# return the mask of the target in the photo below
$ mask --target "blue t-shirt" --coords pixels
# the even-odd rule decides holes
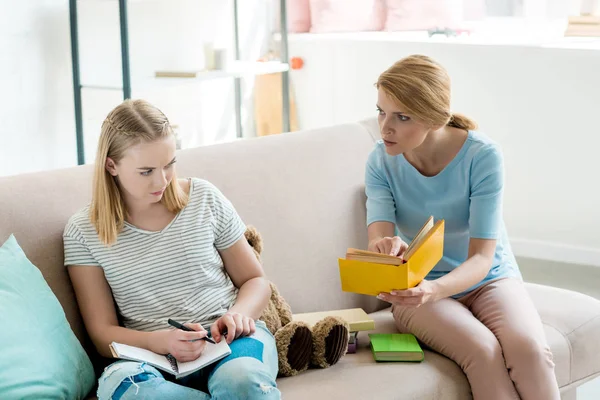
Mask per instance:
[[[461,265],[468,258],[469,238],[497,239],[496,251],[490,271],[482,281],[454,297],[460,297],[491,280],[503,277],[522,277],[509,242],[502,215],[504,173],[503,158],[499,146],[480,132],[470,130],[466,141],[454,159],[437,175],[429,177],[423,175],[407,161],[403,155],[391,156],[386,153],[384,143],[379,139],[369,157],[366,168],[367,225],[381,220],[395,223],[397,235],[409,244],[430,215],[436,220],[445,219],[445,232],[443,257],[425,279],[435,280]]]

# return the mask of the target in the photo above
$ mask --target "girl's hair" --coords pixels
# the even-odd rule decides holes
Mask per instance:
[[[166,116],[158,109],[144,100],[126,100],[110,112],[102,124],[95,164],[93,188],[93,195],[90,210],[90,220],[95,227],[100,239],[105,245],[109,245],[116,241],[118,235],[122,230],[127,212],[123,197],[116,179],[106,169],[106,161],[109,156],[116,164],[123,158],[127,149],[141,142],[151,142],[172,135],[173,131]],[[188,197],[184,190],[180,187],[175,174],[166,189],[161,201],[170,211],[176,213],[182,210],[187,203]]]
[[[431,58],[421,55],[412,55],[398,61],[380,75],[376,84],[377,88],[385,91],[390,97],[404,106],[409,114],[430,126],[450,126],[467,130],[477,129],[477,123],[464,115],[450,112],[451,83],[449,75],[443,67]]]

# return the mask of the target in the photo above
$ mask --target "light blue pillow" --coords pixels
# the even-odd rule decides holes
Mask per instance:
[[[45,281],[41,273],[27,258],[12,234],[0,249],[0,399],[6,400],[19,399],[82,399],[89,393],[95,382],[94,370],[88,356],[72,331],[59,302]]]

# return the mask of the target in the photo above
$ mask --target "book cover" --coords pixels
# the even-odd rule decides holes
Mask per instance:
[[[375,360],[379,362],[386,361],[400,361],[419,362],[424,360],[424,353],[415,336],[411,334],[405,334],[397,333],[387,334],[379,333],[377,334],[368,334],[371,341],[371,349]]]
[[[161,370],[173,375],[178,379],[186,376],[231,354],[231,350],[225,339],[215,345],[208,342],[199,358],[193,361],[187,362],[179,362],[172,356],[158,354],[146,349],[114,342],[110,346],[110,350],[116,358],[141,362],[145,362]]]
[[[418,285],[435,266],[443,255],[445,221],[440,219],[433,225],[431,216],[409,246],[404,260],[393,256],[353,249],[348,249],[346,257],[338,260],[341,285],[343,291],[375,296],[381,293],[400,289],[407,289]]]

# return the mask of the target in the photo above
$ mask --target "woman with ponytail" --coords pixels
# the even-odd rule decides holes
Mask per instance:
[[[369,250],[400,257],[428,217],[445,220],[445,241],[443,258],[417,287],[380,294],[379,298],[392,304],[392,312],[399,331],[413,334],[428,347],[452,359],[462,368],[470,383],[474,399],[536,399],[559,400],[560,396],[554,370],[553,358],[547,343],[540,318],[523,284],[520,271],[510,246],[502,215],[504,175],[501,147],[477,129],[477,124],[467,117],[450,111],[450,79],[445,69],[429,57],[414,55],[398,61],[379,76],[377,112],[381,137],[369,157],[366,168],[367,218]]]

